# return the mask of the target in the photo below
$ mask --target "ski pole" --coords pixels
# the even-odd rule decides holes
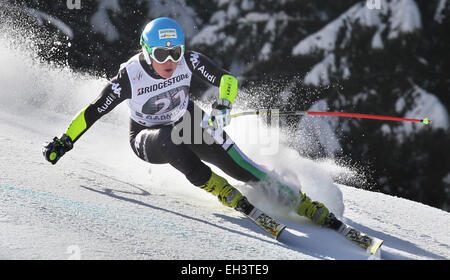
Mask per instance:
[[[432,121],[427,118],[421,119],[415,119],[394,117],[386,116],[365,114],[351,113],[329,112],[324,112],[302,111],[282,111],[274,112],[266,110],[257,110],[255,111],[243,112],[231,115],[231,118],[234,118],[242,116],[251,115],[265,116],[278,115],[295,115],[299,116],[312,115],[331,116],[344,117],[359,118],[372,119],[385,120],[396,121],[419,122],[426,124],[430,124]]]

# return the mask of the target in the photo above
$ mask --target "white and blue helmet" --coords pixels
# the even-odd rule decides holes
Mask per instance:
[[[143,31],[140,39],[140,43],[143,49],[144,55],[146,56],[147,62],[151,63],[148,55],[152,56],[152,48],[157,47],[169,47],[182,46],[184,52],[185,41],[183,32],[181,28],[177,22],[169,18],[165,17],[161,17],[153,20],[147,24]]]

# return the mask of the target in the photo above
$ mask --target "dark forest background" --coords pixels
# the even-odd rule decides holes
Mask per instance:
[[[302,155],[316,159],[326,157],[356,166],[362,166],[367,179],[364,184],[348,182],[343,183],[410,199],[448,211],[450,207],[450,135],[447,113],[450,109],[450,2],[445,0],[315,1],[219,0],[129,1],[121,0],[99,1],[68,1],[9,1],[8,6],[2,6],[2,18],[7,16],[34,26],[44,39],[36,51],[42,59],[66,65],[76,70],[107,77],[115,76],[119,66],[139,49],[139,36],[145,24],[155,17],[166,16],[174,18],[183,26],[187,39],[187,47],[206,54],[223,67],[239,76],[242,94],[255,95],[255,108],[277,108],[281,110],[307,110],[321,102],[326,104],[326,110],[404,117],[414,111],[419,119],[435,113],[436,122],[426,126],[422,124],[407,125],[396,122],[353,119],[324,119],[338,137],[340,148],[330,153],[323,145],[309,150],[298,146],[292,138],[292,144]],[[297,118],[285,118],[282,125],[295,129],[301,120]],[[308,48],[306,42],[317,43],[314,48]],[[333,44],[319,45],[329,40]]]

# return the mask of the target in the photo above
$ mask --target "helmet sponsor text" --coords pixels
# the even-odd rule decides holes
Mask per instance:
[[[177,34],[176,29],[162,29],[158,30],[159,35],[159,39],[164,39],[177,38]]]

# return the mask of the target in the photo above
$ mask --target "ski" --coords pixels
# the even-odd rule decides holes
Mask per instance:
[[[337,231],[342,235],[346,238],[346,239],[359,246],[366,250],[367,253],[374,255],[378,250],[381,246],[383,242],[383,240],[368,235],[362,232],[347,225],[343,224],[339,230]]]
[[[367,253],[372,255],[376,254],[379,249],[384,241],[378,238],[371,236],[348,225],[339,220],[331,213],[325,222],[325,226],[336,231],[348,240],[366,250]]]
[[[263,212],[259,209],[254,206],[244,197],[241,201],[239,201],[237,207],[236,205],[236,210],[242,213],[254,222],[265,231],[269,233],[273,238],[278,239],[280,233],[287,227],[283,224],[278,222],[273,218]]]
[[[324,226],[337,232],[346,239],[366,250],[367,254],[375,255],[383,243],[381,239],[371,236],[348,225],[339,220],[331,213],[327,219]],[[265,231],[269,233],[273,238],[277,239],[281,233],[286,227],[284,224],[280,223],[254,206],[244,197],[236,206],[236,210],[242,213],[254,222]]]
[[[278,239],[279,234],[284,230],[286,226],[285,225],[278,222],[274,219],[255,207],[247,217],[248,217],[257,224],[264,230],[269,233],[276,239]]]

